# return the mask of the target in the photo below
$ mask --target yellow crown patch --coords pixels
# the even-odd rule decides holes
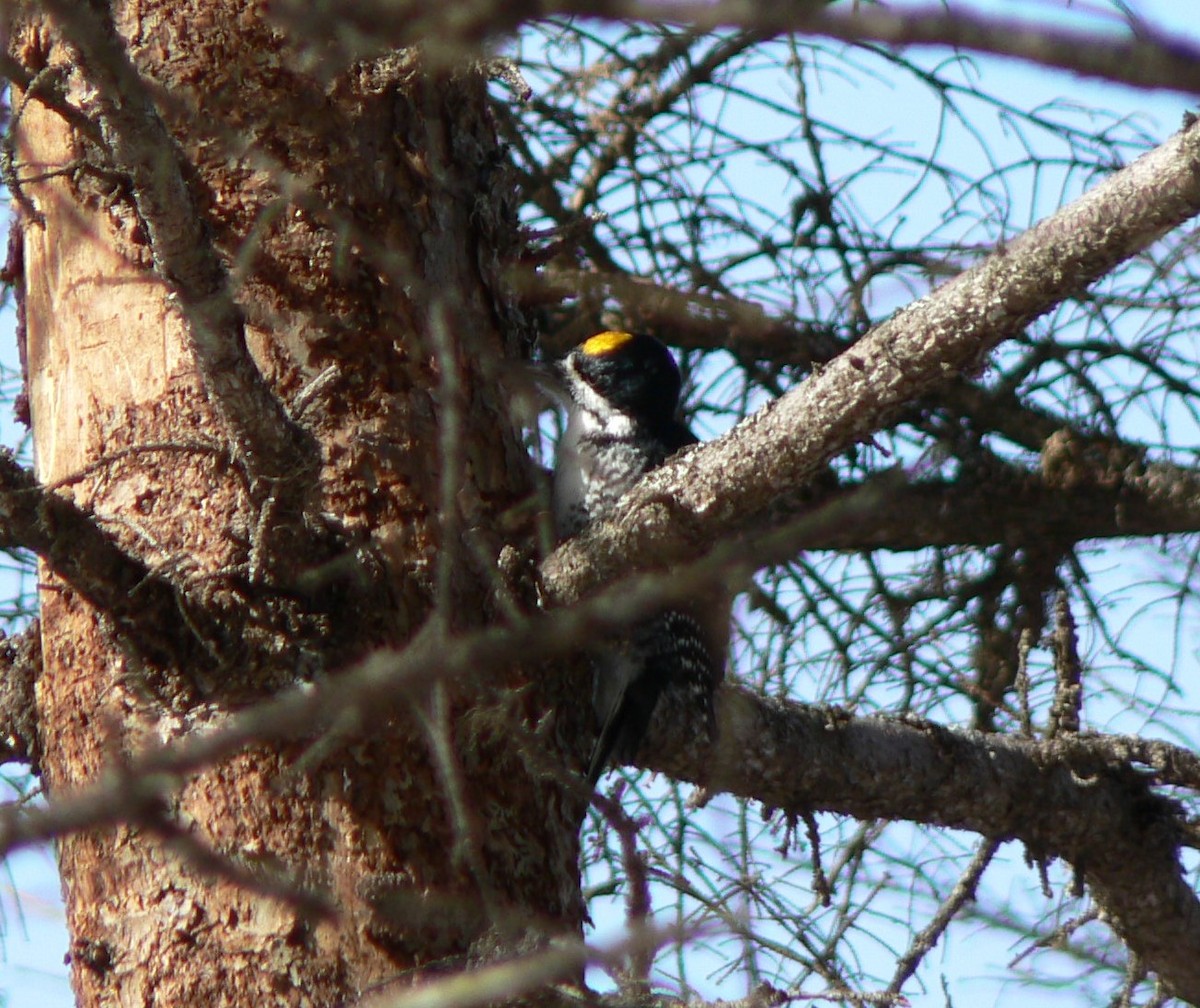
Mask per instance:
[[[620,331],[605,331],[592,336],[581,345],[581,353],[590,356],[599,356],[608,354],[623,347],[634,338],[631,333]]]

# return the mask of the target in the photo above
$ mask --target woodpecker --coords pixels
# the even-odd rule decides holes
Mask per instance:
[[[553,486],[553,506],[556,530],[561,540],[577,534],[591,521],[606,516],[625,492],[680,449],[698,441],[677,415],[682,384],[678,367],[667,346],[647,335],[608,331],[591,337],[567,354],[558,369],[566,389],[567,427],[558,447]],[[593,705],[601,727],[586,768],[586,780],[592,789],[611,759],[619,763],[633,762],[654,720],[665,728],[681,725],[698,713],[711,739],[715,731],[713,696],[723,675],[729,616],[728,599],[698,598],[696,604],[655,614],[630,629],[622,639],[607,642],[594,654],[595,674]]]
[[[557,451],[553,495],[556,530],[561,539],[576,535],[590,520],[603,516],[644,474],[657,467],[678,450],[698,440],[676,416],[682,386],[679,370],[667,347],[652,337],[621,332],[602,332],[574,348],[560,364],[560,370],[566,384],[568,424]]]

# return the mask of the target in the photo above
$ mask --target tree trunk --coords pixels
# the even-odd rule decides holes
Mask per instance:
[[[301,52],[267,20],[263,5],[233,0],[142,0],[115,6],[115,24],[182,152],[187,187],[235,281],[249,347],[269,386],[320,447],[319,495],[297,520],[231,457],[228,425],[162,271],[153,269],[161,240],[138,214],[128,178],[113,173],[106,153],[37,100],[15,101],[23,209],[28,378],[38,477],[47,484],[87,472],[59,489],[92,512],[111,537],[175,587],[180,610],[172,665],[138,651],[115,624],[44,567],[41,594],[44,667],[37,689],[45,787],[55,798],[112,770],[146,745],[221,725],[231,713],[296,681],[325,679],[380,645],[402,645],[434,615],[449,633],[492,618],[501,529],[530,492],[530,469],[496,379],[496,362],[523,354],[522,329],[506,302],[500,276],[517,254],[513,194],[486,109],[483,74],[425,70],[411,53],[327,72],[313,49]],[[556,698],[552,679],[534,686],[517,670],[484,682],[447,682],[410,699],[380,732],[344,725],[322,736],[254,748],[185,782],[164,805],[133,808],[128,826],[67,837],[59,844],[75,988],[80,1004],[340,1004],[396,978],[411,984],[425,967],[446,968],[581,926],[576,834],[581,808],[544,769],[564,761],[558,735],[531,729]],[[13,51],[27,68],[62,67],[66,98],[96,120],[112,100],[82,54],[42,21],[17,32]],[[304,899],[263,895],[282,879],[331,897],[334,915],[319,916]]]

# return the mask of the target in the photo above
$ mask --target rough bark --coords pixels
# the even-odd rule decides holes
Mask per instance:
[[[41,670],[41,641],[40,626],[36,618],[26,630],[14,637],[0,640],[0,760],[25,763],[36,773],[40,767],[41,754],[39,750],[35,709],[35,685]]]
[[[50,5],[60,24],[30,23],[18,35],[13,54],[30,71],[59,66],[67,99],[101,127],[97,145],[37,101],[26,104],[15,128],[28,215],[23,222],[29,378],[38,474],[94,517],[114,552],[145,566],[146,580],[125,585],[121,605],[167,593],[177,604],[173,649],[140,649],[120,623],[44,565],[41,601],[44,662],[36,693],[44,777],[50,795],[63,796],[112,772],[147,746],[222,723],[246,703],[301,680],[336,676],[346,662],[380,644],[400,644],[432,616],[457,630],[492,616],[498,537],[481,534],[529,493],[529,471],[495,381],[495,362],[522,350],[499,280],[514,251],[514,212],[477,71],[427,71],[411,56],[336,69],[327,79],[267,21],[264,5],[228,0],[149,2],[116,6],[115,34],[105,42],[72,5]],[[256,747],[187,779],[177,797],[131,802],[128,824],[66,836],[58,845],[71,937],[72,978],[80,1003],[339,1004],[396,979],[411,984],[423,968],[477,960],[580,924],[576,838],[580,806],[539,774],[538,746],[562,746],[559,736],[523,732],[552,702],[514,669],[436,689],[370,734],[342,724],[327,736]],[[286,480],[278,462],[297,423],[321,455],[320,498],[295,504],[263,491],[263,479]],[[171,201],[162,183],[182,186],[183,204]],[[198,285],[184,267],[204,265]]]

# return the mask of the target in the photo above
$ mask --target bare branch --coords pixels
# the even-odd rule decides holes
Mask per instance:
[[[638,137],[653,118],[666,110],[700,83],[710,79],[719,67],[762,39],[757,32],[743,32],[727,38],[718,38],[709,50],[689,65],[687,71],[681,74],[667,86],[654,89],[648,99],[631,106],[623,105],[610,117],[615,127],[605,144],[593,158],[586,175],[570,200],[570,208],[577,213],[595,202],[602,182],[618,163],[631,155]],[[665,65],[692,45],[693,40],[686,36],[670,36],[664,42],[656,59],[646,62],[652,65]],[[564,159],[572,156],[569,151],[563,155]],[[553,173],[555,167],[549,166],[548,173]]]
[[[555,302],[571,299],[600,304],[614,302],[627,327],[650,333],[682,349],[724,349],[744,358],[769,360],[775,363],[809,366],[831,360],[845,345],[829,331],[807,328],[769,315],[759,304],[732,296],[718,297],[708,293],[685,291],[620,272],[614,265],[600,270],[565,269],[556,265],[540,273],[526,268],[512,270],[508,279],[528,303]],[[569,348],[554,344],[550,349],[563,352]]]
[[[560,981],[571,982],[588,962],[614,965],[630,954],[650,955],[668,941],[682,940],[679,929],[647,927],[604,949],[559,937],[551,945],[501,963],[492,964],[414,986],[409,977],[402,977],[395,987],[360,1002],[363,1008],[465,1008],[511,1001]],[[747,1003],[759,1008],[782,1002],[763,998]],[[683,1004],[675,998],[665,998],[660,1001],[667,1008]],[[573,1001],[578,992],[577,988],[570,993]],[[655,1004],[659,999],[653,998],[644,1003]]]
[[[627,929],[632,933],[644,933],[652,924],[652,902],[646,858],[638,848],[638,821],[632,820],[619,801],[619,795],[611,797],[599,795],[592,799],[597,809],[602,813],[617,836],[621,851],[621,863],[625,873]],[[637,949],[628,964],[623,980],[626,987],[632,988],[629,993],[648,994],[654,949],[642,947]]]
[[[67,499],[48,491],[7,452],[0,450],[0,547],[28,549],[36,554],[78,594],[112,619],[119,632],[147,659],[165,668],[188,658],[181,653],[180,612],[176,593],[168,581],[156,575],[140,560],[125,552],[97,526],[91,517]]]
[[[140,825],[157,835],[165,845],[197,872],[228,881],[263,898],[277,901],[294,909],[306,918],[331,920],[335,914],[330,898],[326,894],[305,889],[299,881],[282,876],[272,867],[261,867],[256,870],[241,861],[217,850],[195,833],[160,810],[159,814],[149,817]]]
[[[866,439],[900,409],[962,373],[979,367],[988,351],[1031,321],[1200,211],[1200,127],[1191,126],[947,284],[893,316],[796,389],[749,417],[725,436],[682,454],[641,482],[606,521],[595,524],[557,550],[543,567],[555,596],[568,600],[636,565],[668,564],[701,552],[710,544],[768,519],[833,456]]]
[[[909,948],[899,961],[895,975],[887,990],[898,995],[916,971],[922,960],[935,947],[954,917],[966,902],[974,900],[977,887],[982,875],[993,859],[1000,846],[998,841],[989,839],[980,843],[976,853],[951,892],[927,926],[913,938]]]
[[[1078,651],[1077,630],[1066,591],[1060,591],[1055,602],[1055,627],[1053,637],[1056,683],[1054,700],[1051,706],[1048,733],[1052,736],[1062,733],[1076,733],[1080,730],[1083,695],[1082,685],[1083,669]]]
[[[97,144],[104,143],[101,132],[94,122],[79,109],[68,102],[61,90],[61,75],[51,70],[34,74],[8,52],[0,51],[0,75],[22,91],[26,99],[39,101],[46,107],[57,113],[74,129]]]
[[[865,819],[900,819],[970,830],[986,836],[1021,840],[1038,858],[1061,857],[1078,869],[1115,930],[1179,996],[1194,1002],[1200,997],[1200,962],[1190,952],[1200,940],[1200,904],[1178,861],[1183,826],[1176,806],[1152,793],[1147,780],[1130,770],[1121,743],[1093,737],[1084,748],[1058,739],[1041,742],[969,731],[953,731],[924,720],[852,719],[836,711],[815,709],[733,688],[722,692],[720,751],[704,764],[683,767],[665,760],[650,767],[789,811],[830,811]],[[1195,755],[1177,753],[1195,764]]]
[[[408,978],[401,980],[396,991],[390,991],[370,997],[360,1002],[361,1008],[473,1008],[478,1005],[494,1004],[516,998],[558,981],[567,981],[578,972],[587,961],[587,948],[581,943],[559,942],[549,947],[513,960],[486,966],[414,986]]]
[[[917,474],[906,484],[894,483],[887,509],[840,525],[798,530],[794,544],[796,549],[872,550],[915,550],[933,546],[1015,544],[1051,541],[1066,544],[1105,538],[1159,535],[1200,531],[1200,476],[1195,471],[1167,463],[1131,464],[1126,472],[1111,468],[1102,454],[1080,458],[1067,479],[1063,472],[1027,472],[1015,467],[988,472],[986,480],[925,480]],[[860,485],[847,485],[820,499],[827,503],[858,492]]]
[[[770,33],[801,32],[854,42],[878,42],[896,46],[923,45],[947,46],[998,55],[1108,81],[1144,88],[1200,94],[1200,51],[1177,39],[1152,35],[1143,25],[1133,39],[1118,39],[1105,35],[930,7],[924,10],[891,11],[879,6],[854,5],[852,9],[828,10],[823,2],[800,2],[783,5],[763,5],[750,0],[719,0],[713,3],[698,3],[688,0],[660,3],[641,0],[590,0],[554,5],[548,10],[625,20],[680,21],[702,30],[736,27]]]

